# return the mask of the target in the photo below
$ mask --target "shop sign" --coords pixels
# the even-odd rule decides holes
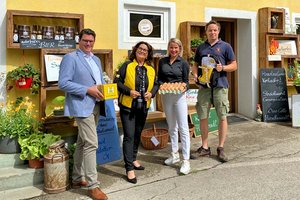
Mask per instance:
[[[64,41],[56,40],[50,40],[44,39],[40,40],[28,39],[20,39],[20,48],[32,49],[51,48],[71,49],[75,49],[76,48],[76,44],[75,40],[62,40]]]

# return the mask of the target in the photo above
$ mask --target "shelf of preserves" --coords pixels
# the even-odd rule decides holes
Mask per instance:
[[[84,14],[65,13],[47,12],[32,11],[14,10],[7,10],[7,48],[20,48],[20,43],[16,42],[14,44],[14,39],[13,37],[15,26],[19,26],[26,30],[26,34],[25,35],[30,34],[30,27],[35,26],[55,27],[56,26],[66,27],[71,27],[75,30],[80,31],[84,26]]]

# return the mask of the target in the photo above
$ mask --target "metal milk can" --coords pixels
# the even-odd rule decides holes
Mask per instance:
[[[57,193],[61,192],[66,191],[69,185],[69,156],[68,151],[65,147],[65,143],[64,140],[59,140],[61,141],[56,142],[49,147],[49,153],[44,156],[44,191],[48,193]]]

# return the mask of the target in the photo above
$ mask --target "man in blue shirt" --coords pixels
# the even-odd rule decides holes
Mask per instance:
[[[237,64],[235,56],[231,46],[227,43],[219,39],[219,35],[221,27],[220,24],[215,21],[211,21],[206,24],[205,28],[207,39],[204,43],[198,46],[195,55],[195,63],[192,70],[194,78],[197,84],[203,80],[199,77],[205,72],[203,70],[206,66],[203,61],[212,60],[208,56],[213,58],[212,64],[213,70],[212,75],[215,79],[210,79],[210,84],[199,84],[198,101],[196,105],[197,112],[200,120],[200,125],[202,145],[197,151],[196,156],[210,156],[211,152],[208,143],[208,118],[211,105],[214,104],[219,120],[219,144],[217,150],[218,157],[221,162],[227,162],[228,158],[225,154],[224,149],[224,145],[227,133],[227,129],[228,125],[226,116],[229,111],[228,90],[227,72],[231,72],[237,70]]]

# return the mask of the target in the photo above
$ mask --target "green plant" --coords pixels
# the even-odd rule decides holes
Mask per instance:
[[[192,65],[193,67],[194,63],[194,60],[195,54],[192,50],[190,54],[190,55],[188,59],[188,60],[191,66]]]
[[[11,138],[15,138],[25,136],[27,136],[34,132],[38,130],[40,124],[33,111],[34,105],[29,99],[28,97],[22,98],[24,97],[18,97],[15,102],[9,102],[5,105],[2,104],[0,108],[0,136],[5,137],[7,136]]]
[[[117,80],[118,77],[119,79],[119,70],[125,62],[129,61],[128,57],[125,57],[124,59],[119,62],[114,70],[114,78],[113,82],[116,82]]]
[[[295,58],[294,62],[295,68],[294,66],[294,71],[295,75],[294,75],[295,77],[293,81],[293,84],[296,86],[300,86],[300,64]]]
[[[191,47],[193,48],[197,47],[201,44],[205,42],[203,38],[194,38],[196,39],[192,39],[191,42]]]
[[[14,82],[22,78],[32,78],[32,82],[30,87],[32,94],[38,94],[40,86],[41,81],[40,80],[40,73],[38,69],[34,68],[32,64],[27,64],[18,67],[8,72],[6,77],[9,82],[13,81]]]
[[[21,148],[20,159],[25,160],[29,160],[43,157],[43,156],[49,152],[49,146],[55,142],[61,139],[61,137],[62,136],[50,134],[52,133],[46,134],[41,132],[37,132],[25,137],[19,137],[18,140],[19,143]]]
[[[300,86],[300,77],[298,77],[294,79],[293,84],[296,86]]]
[[[53,108],[56,110],[62,110],[64,109],[65,97],[66,96],[59,96],[55,97],[52,101],[52,103],[53,103],[55,107]]]

